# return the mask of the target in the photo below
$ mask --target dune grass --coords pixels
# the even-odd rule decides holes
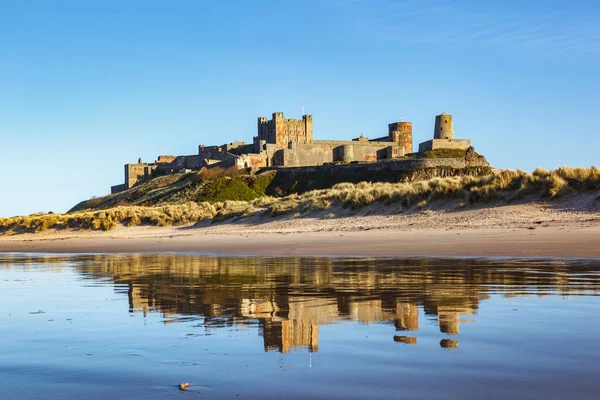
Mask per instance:
[[[423,209],[438,201],[449,200],[460,200],[462,205],[494,201],[512,202],[529,196],[533,199],[555,199],[573,193],[600,191],[600,171],[597,167],[585,168],[573,168],[563,167],[551,172],[539,168],[532,172],[506,170],[494,175],[480,176],[460,176],[405,183],[340,183],[328,189],[310,191],[299,195],[295,194],[279,198],[264,196],[247,201],[201,202],[189,202],[182,204],[146,207],[142,206],[121,206],[99,211],[82,211],[63,214],[38,214],[27,216],[0,219],[0,234],[13,234],[44,231],[50,229],[77,229],[110,230],[120,225],[128,226],[143,225],[160,226],[193,224],[203,220],[217,222],[253,216],[305,215],[316,210],[326,210],[336,205],[348,208],[357,209],[377,203],[398,207]]]

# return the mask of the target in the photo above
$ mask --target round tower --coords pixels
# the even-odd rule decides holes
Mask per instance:
[[[434,139],[454,139],[454,131],[453,127],[452,116],[443,112],[441,115],[436,116],[435,124]]]
[[[389,131],[389,137],[390,141],[395,142],[399,146],[401,146],[404,150],[404,154],[408,154],[413,152],[412,133],[412,122],[396,122],[388,125]]]
[[[342,161],[345,162],[349,163],[353,161],[354,159],[354,146],[352,145],[343,145],[341,149],[342,152],[341,157]]]

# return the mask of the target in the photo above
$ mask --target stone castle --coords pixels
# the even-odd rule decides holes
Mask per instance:
[[[215,167],[229,168],[234,167],[255,170],[267,167],[311,167],[335,163],[343,164],[362,163],[370,163],[398,159],[413,152],[412,122],[396,122],[388,124],[388,135],[373,139],[362,136],[348,141],[313,139],[313,119],[311,115],[305,115],[300,119],[285,119],[282,112],[274,112],[271,121],[264,117],[258,117],[257,134],[251,143],[235,142],[218,146],[199,146],[197,155],[183,156],[168,156],[162,155],[153,163],[144,163],[140,158],[137,164],[125,164],[124,169],[125,179],[123,184],[111,187],[111,193],[117,193],[158,176]],[[446,148],[467,150],[471,145],[470,140],[454,138],[452,116],[444,113],[436,117],[433,139],[419,144],[419,152]]]

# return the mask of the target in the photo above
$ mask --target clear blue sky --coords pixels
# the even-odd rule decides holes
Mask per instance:
[[[256,129],[256,118],[279,111],[298,119],[303,101],[313,117],[315,139],[348,139],[361,134],[372,137],[384,135],[390,122],[405,120],[413,122],[415,145],[432,137],[434,116],[444,111],[454,115],[456,138],[471,138],[478,152],[485,154],[494,167],[530,169],[599,164],[600,129],[600,2],[546,0],[487,2],[476,0],[441,1],[339,0],[270,1],[198,0],[4,1],[0,5],[0,146],[3,166],[0,217],[42,211],[65,211],[80,200],[109,192],[109,186],[123,182],[123,165],[140,157],[151,162],[159,154],[195,154],[198,144],[220,144],[237,139],[251,141]]]

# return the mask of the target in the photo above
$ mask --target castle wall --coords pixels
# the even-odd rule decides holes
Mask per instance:
[[[349,162],[373,162],[386,159],[398,157],[404,155],[402,148],[390,142],[371,142],[349,141],[314,141],[308,144],[296,143],[292,143],[289,149],[284,149],[278,152],[274,165],[288,167],[321,165],[338,161]]]
[[[213,160],[226,158],[228,153],[234,153],[238,154],[249,150],[253,150],[254,146],[253,144],[247,144],[244,142],[237,141],[219,146],[214,145],[210,146],[199,145],[198,150],[198,155],[203,159],[209,159]],[[173,157],[172,161],[177,157]]]
[[[319,165],[332,162],[335,160],[334,155],[335,149],[339,145],[327,143],[314,142],[309,144],[304,144],[294,143],[291,149],[283,149],[283,162],[279,165],[288,167],[291,166]]]
[[[242,148],[247,145],[246,144],[244,141],[234,141],[234,142],[227,144],[224,145],[223,148],[224,147],[226,152],[232,152],[238,149]]]
[[[173,170],[178,171],[184,169],[199,170],[203,165],[203,158],[199,155],[192,156],[179,156],[171,163]]]
[[[164,155],[160,155],[155,162],[156,164],[169,163],[173,162],[177,157],[178,156]]]
[[[242,142],[243,144],[240,145],[235,147],[228,147],[227,152],[228,152],[235,155],[239,155],[251,153],[256,153],[260,152],[260,149],[258,145],[254,143],[247,144]]]
[[[467,150],[471,145],[471,141],[467,139],[434,139],[419,144],[419,152],[421,152],[439,149],[460,149]]]
[[[223,147],[224,146],[208,146],[200,145],[199,147],[198,154],[201,158],[206,159],[216,160],[223,159],[227,153]]]
[[[463,158],[425,158],[423,159],[412,159],[386,160],[376,163],[341,165],[313,166],[301,166],[284,169],[286,173],[310,173],[314,172],[331,174],[340,173],[348,173],[353,175],[360,174],[366,171],[379,171],[402,172],[428,168],[448,167],[458,169],[463,169],[469,167],[489,167],[488,161],[484,158],[479,158],[474,160],[468,161]],[[279,168],[277,167],[269,167],[262,169],[265,171]]]
[[[266,151],[257,154],[253,153],[249,154],[243,154],[235,160],[235,165],[239,168],[244,168],[244,169],[248,168],[257,169],[262,168],[267,166],[267,162],[268,156]]]
[[[119,184],[121,185],[117,185],[111,186],[111,194],[114,194],[119,193],[128,189],[126,186],[126,184]]]
[[[193,155],[191,156],[181,156],[173,157],[172,161],[168,163],[157,163],[156,168],[156,175],[165,175],[169,174],[176,173],[183,170],[198,170],[204,165],[205,159],[198,155]]]

